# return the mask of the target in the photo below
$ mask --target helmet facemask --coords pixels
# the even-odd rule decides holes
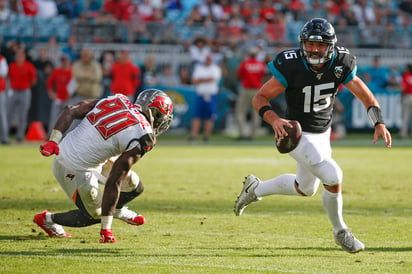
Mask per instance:
[[[173,114],[164,115],[162,112],[155,108],[149,108],[148,111],[150,118],[149,118],[153,128],[155,136],[158,136],[165,132],[170,126],[173,118]]]
[[[334,29],[331,24],[324,19],[319,18],[315,18],[305,24],[299,36],[300,46],[303,55],[309,64],[313,65],[317,65],[325,63],[331,59],[334,51],[335,45],[337,41],[336,35]],[[328,46],[325,52],[309,52],[306,48],[305,42],[316,42],[327,43]],[[310,58],[314,55],[318,55],[319,58]]]

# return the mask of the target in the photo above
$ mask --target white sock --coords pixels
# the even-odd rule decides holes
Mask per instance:
[[[342,229],[347,229],[347,227],[343,220],[343,216],[342,212],[343,208],[343,201],[342,194],[341,192],[337,193],[333,193],[325,189],[323,189],[322,196],[322,202],[330,221],[333,226],[334,230],[334,232],[336,232]]]
[[[262,182],[257,186],[255,190],[255,194],[259,197],[265,196],[273,194],[290,195],[299,195],[296,190],[295,187],[295,181],[296,175],[292,174],[283,174],[281,175],[266,181]]]
[[[101,216],[101,229],[111,229],[112,226],[113,216]]]
[[[49,212],[45,214],[46,222],[49,223],[53,223],[52,217],[52,213]]]

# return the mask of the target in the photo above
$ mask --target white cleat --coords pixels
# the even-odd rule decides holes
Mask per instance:
[[[235,215],[238,216],[242,215],[242,214],[244,210],[250,203],[259,201],[263,198],[257,197],[254,191],[257,186],[261,182],[260,179],[253,175],[248,175],[243,183],[243,188],[235,203],[234,210]]]
[[[343,229],[333,234],[336,243],[340,246],[346,251],[350,253],[357,253],[364,250],[365,248],[364,244],[355,237],[349,229]]]
[[[145,222],[145,217],[133,211],[128,209],[129,208],[125,206],[120,209],[116,209],[114,215],[114,217],[120,219],[129,224],[139,226],[139,225],[143,225]]]

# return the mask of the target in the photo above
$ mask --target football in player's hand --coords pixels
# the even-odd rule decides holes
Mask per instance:
[[[294,126],[292,127],[284,126],[285,130],[288,134],[288,136],[283,136],[283,138],[276,141],[276,146],[279,152],[282,153],[288,153],[290,152],[297,147],[301,138],[302,132],[302,130],[299,122],[295,120],[290,120],[289,123]]]

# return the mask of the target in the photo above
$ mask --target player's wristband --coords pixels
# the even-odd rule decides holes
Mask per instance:
[[[59,144],[63,136],[62,132],[58,130],[54,129],[53,129],[50,136],[49,141],[52,141],[56,143],[57,144]]]
[[[267,105],[264,106],[259,109],[259,116],[263,119],[264,114],[268,111],[271,111],[272,109],[273,108]]]
[[[381,110],[378,106],[370,106],[367,111],[367,113],[374,126],[376,126],[379,124],[384,124],[384,123]]]

